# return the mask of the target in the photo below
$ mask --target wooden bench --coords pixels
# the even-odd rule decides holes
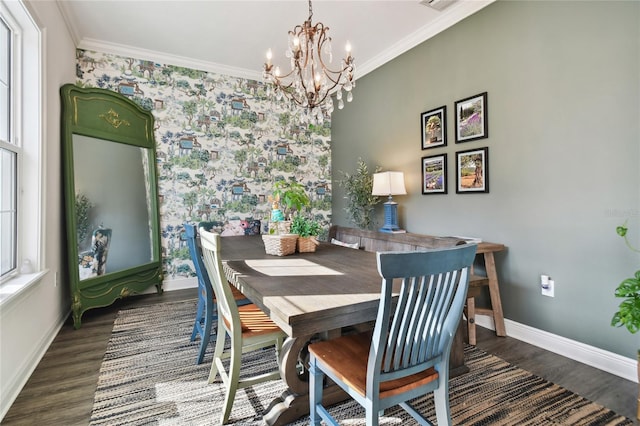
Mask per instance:
[[[483,261],[486,275],[479,275],[473,270],[470,278],[467,305],[465,311],[467,319],[468,341],[475,346],[476,339],[475,328],[475,313],[489,315],[493,320],[497,336],[506,336],[503,313],[495,264],[494,252],[505,251],[506,247],[502,244],[487,242],[479,242],[476,255],[482,255],[479,260]],[[441,237],[409,233],[386,233],[339,226],[334,225],[330,228],[328,238],[330,242],[332,238],[347,243],[357,243],[359,248],[370,252],[383,251],[408,251],[423,248],[441,248],[450,247],[466,243],[462,240],[454,237]],[[491,307],[487,308],[475,308],[475,298],[480,295],[482,287],[488,287]]]

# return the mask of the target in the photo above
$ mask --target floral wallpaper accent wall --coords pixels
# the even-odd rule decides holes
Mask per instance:
[[[269,197],[274,181],[282,179],[292,179],[303,184],[312,201],[312,215],[328,228],[331,205],[331,165],[330,122],[315,126],[297,124],[290,111],[272,101],[267,95],[267,86],[262,82],[137,59],[78,49],[77,54],[77,85],[84,87],[98,87],[119,92],[153,113],[155,120],[163,257],[166,280],[196,276],[183,236],[183,222],[212,221],[223,236],[248,233],[257,219],[261,221],[261,230],[265,233],[271,208]]]

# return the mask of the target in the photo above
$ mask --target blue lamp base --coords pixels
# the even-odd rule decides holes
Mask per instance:
[[[392,201],[388,201],[384,203],[384,225],[379,230],[380,232],[391,233],[401,230],[398,225],[397,208],[397,203]]]

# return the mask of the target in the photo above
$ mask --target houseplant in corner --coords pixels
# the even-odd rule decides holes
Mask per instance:
[[[373,183],[373,173],[381,172],[381,167],[377,166],[372,174],[368,170],[367,164],[359,157],[357,165],[356,172],[352,174],[340,171],[344,178],[338,181],[339,186],[343,187],[346,193],[347,205],[344,209],[351,221],[360,229],[372,229],[374,222],[373,218],[375,205],[380,202],[380,197],[372,195]]]
[[[315,252],[316,247],[319,243],[317,239],[321,231],[321,227],[318,221],[306,217],[301,214],[296,214],[293,219],[291,225],[291,233],[298,234],[297,245],[298,250],[300,253],[309,252]]]
[[[623,299],[618,308],[611,321],[611,325],[617,327],[625,326],[631,334],[636,334],[640,329],[640,269],[635,272],[633,277],[623,280],[615,291],[615,296]],[[615,228],[618,235],[624,238],[625,242],[630,249],[640,254],[640,250],[631,245],[628,239],[627,234],[626,222],[621,226]],[[638,362],[638,378],[640,383],[640,348],[638,348],[637,356]],[[639,390],[637,412],[637,417],[640,421],[640,387]]]

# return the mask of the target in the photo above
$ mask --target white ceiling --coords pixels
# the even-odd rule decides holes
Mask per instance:
[[[308,3],[304,0],[273,1],[265,0],[126,0],[56,0],[78,48],[117,54],[242,77],[260,79],[267,48],[273,49],[273,62],[285,69],[288,62],[284,55],[288,31],[308,19]],[[439,0],[449,5],[441,11],[421,4],[419,0],[314,0],[312,23],[320,21],[330,28],[329,34],[332,38],[334,57],[343,57],[345,42],[350,41],[356,64],[356,78],[360,77],[395,57],[493,2],[495,0]]]

